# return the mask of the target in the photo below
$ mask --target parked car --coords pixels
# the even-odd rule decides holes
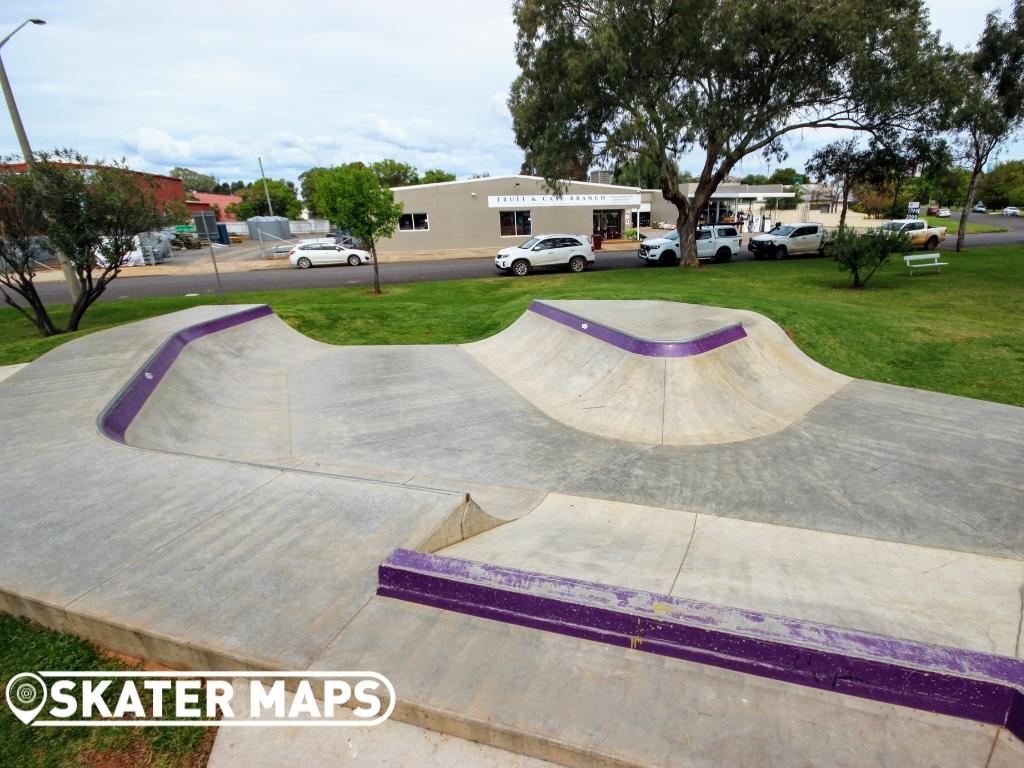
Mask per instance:
[[[926,210],[926,215],[930,216],[934,216],[939,215],[940,208],[937,206],[933,206],[929,205]]]
[[[1015,206],[1008,206],[1002,210],[1003,216],[1019,216],[1020,212],[1019,208]]]
[[[902,232],[910,236],[911,246],[919,246],[927,250],[933,250],[942,241],[946,239],[947,227],[929,227],[927,221],[916,219],[903,219],[890,221],[883,224],[880,229],[884,231]]]
[[[322,266],[340,264],[346,264],[353,266],[370,263],[371,259],[370,254],[364,250],[352,249],[336,244],[333,239],[302,242],[292,248],[289,254],[289,260],[292,265],[302,269],[306,269],[315,266]]]
[[[824,228],[822,224],[813,222],[802,222],[793,224],[778,225],[769,232],[755,236],[748,242],[748,248],[756,259],[774,258],[780,260],[792,255],[820,253],[824,243]]]
[[[520,245],[508,247],[499,251],[495,259],[495,265],[498,270],[509,272],[516,276],[524,276],[534,269],[539,268],[566,267],[572,272],[581,272],[596,261],[591,241],[586,237],[578,234],[543,234],[531,238]]]
[[[696,230],[696,244],[698,259],[704,261],[727,262],[739,253],[740,245],[739,231],[735,225],[715,225],[701,227]],[[678,231],[674,230],[664,237],[644,239],[638,251],[638,257],[648,264],[657,264],[666,265],[679,263],[681,250]]]
[[[937,212],[936,216],[939,218],[949,218],[951,214],[949,208],[940,208]]]
[[[977,213],[987,213],[987,209],[985,205],[979,202],[979,203],[975,204],[973,208],[972,207],[972,212]]]

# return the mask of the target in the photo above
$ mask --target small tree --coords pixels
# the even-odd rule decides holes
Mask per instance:
[[[445,182],[456,180],[456,175],[441,169],[427,169],[418,182],[423,184]]]
[[[90,164],[87,158],[65,149],[54,153],[36,153],[35,161],[24,172],[0,171],[0,290],[6,303],[31,320],[44,337],[65,331],[76,331],[86,311],[103,294],[108,284],[120,274],[122,257],[133,249],[135,236],[165,226],[186,212],[178,208],[161,210],[156,201],[154,183],[149,177],[130,171],[122,161],[103,166]],[[69,260],[82,288],[71,309],[66,328],[58,329],[34,287],[35,269],[39,256],[58,250]]]
[[[372,169],[360,166],[349,165],[327,169],[319,174],[315,194],[315,205],[335,226],[345,230],[366,244],[371,255],[374,277],[374,294],[381,294],[376,244],[394,233],[403,209],[401,203],[396,203],[392,191],[381,184],[377,175]]]
[[[213,176],[182,167],[175,167],[170,171],[169,176],[180,179],[182,182],[186,192],[216,193],[222,185],[219,184],[217,179]]]
[[[382,185],[389,188],[415,185],[420,183],[418,172],[416,168],[410,164],[391,159],[387,158],[371,163],[369,167],[373,170]]]
[[[265,189],[262,180],[249,185],[238,192],[243,201],[237,203],[233,203],[226,208],[226,212],[234,215],[241,219],[246,219],[256,216],[265,216],[271,214],[266,199],[268,191],[273,207],[273,211],[275,215],[293,219],[298,218],[303,208],[297,197],[294,185],[284,180],[267,179]]]
[[[855,185],[863,181],[866,169],[866,151],[858,149],[856,138],[850,138],[831,143],[815,152],[806,165],[807,172],[822,182],[828,181],[835,185],[839,192],[840,211],[839,231],[845,229],[850,196]]]
[[[838,262],[840,272],[852,272],[854,289],[863,288],[878,269],[884,266],[892,254],[906,251],[911,243],[909,238],[904,232],[880,229],[858,234],[848,229],[837,231],[834,238],[823,247],[825,255],[831,256]]]

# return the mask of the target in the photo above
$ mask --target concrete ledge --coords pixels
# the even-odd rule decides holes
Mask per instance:
[[[673,597],[400,549],[394,551],[380,567],[378,595],[704,664],[811,687],[1005,727],[1013,734],[1024,739],[1024,660],[919,643]]]
[[[746,333],[741,323],[728,324],[718,329],[689,338],[670,341],[654,340],[638,336],[554,306],[548,303],[534,300],[528,310],[631,353],[651,357],[687,357],[701,354],[746,337]]]

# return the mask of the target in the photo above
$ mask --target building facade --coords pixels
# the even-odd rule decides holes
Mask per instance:
[[[593,182],[565,181],[561,194],[552,194],[541,177],[510,175],[393,188],[395,199],[403,205],[403,213],[394,236],[378,243],[378,251],[383,253],[448,250],[492,247],[501,248],[543,233],[572,233],[588,236],[599,234],[608,239],[619,238],[639,221],[640,227],[674,226],[677,216],[676,207],[665,200],[661,191]],[[718,221],[757,205],[763,207],[771,197],[792,197],[780,187],[750,188],[739,185],[723,185],[704,214],[707,221]]]

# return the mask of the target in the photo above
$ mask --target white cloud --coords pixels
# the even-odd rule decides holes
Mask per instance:
[[[71,146],[94,157],[127,156],[142,169],[165,172],[181,164],[228,179],[257,177],[256,156],[262,156],[269,175],[293,179],[308,166],[393,157],[420,167],[442,167],[465,177],[474,172],[516,172],[522,159],[511,129],[506,95],[516,73],[511,2],[389,0],[385,2],[294,0],[285,6],[273,0],[181,0],[173,6],[130,0],[8,0],[0,6],[0,33],[33,14],[47,18],[47,26],[25,28],[4,47],[4,59],[31,142],[38,148]],[[962,0],[928,0],[933,21],[957,46],[971,45],[982,29],[985,11]],[[790,140],[790,164],[799,165],[829,135],[807,132]],[[0,118],[0,153],[16,153],[18,144],[8,121]],[[1011,0],[988,0],[993,7],[1008,8]],[[746,162],[754,173],[763,164],[755,157]]]

